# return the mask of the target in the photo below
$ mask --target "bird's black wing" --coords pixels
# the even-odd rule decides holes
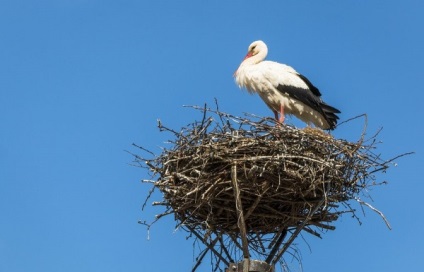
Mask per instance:
[[[297,74],[297,75],[308,87],[311,92],[315,95],[319,97],[321,96],[321,94],[318,88],[313,85],[306,77],[300,74]]]
[[[315,87],[314,91],[304,88],[298,87],[291,85],[286,85],[280,84],[277,86],[277,90],[284,94],[285,94],[301,102],[319,113],[326,119],[330,126],[330,129],[334,129],[336,125],[339,118],[336,114],[341,112],[337,109],[324,103],[319,96],[320,94],[317,88]],[[311,86],[313,85],[308,81]],[[309,86],[307,82],[308,88]]]
[[[311,92],[315,95],[319,97],[321,96],[321,94],[318,88],[313,85],[306,77],[300,74],[297,74],[305,83],[308,87]],[[321,106],[325,108],[325,109],[334,113],[339,113],[341,112],[337,109],[331,106],[330,106],[322,101],[320,97],[319,100],[320,107]]]
[[[285,94],[297,100],[310,107],[316,111],[321,113],[321,101],[320,97],[311,92],[309,89],[298,87],[292,85],[288,85],[280,84],[277,86],[277,90],[283,94]]]

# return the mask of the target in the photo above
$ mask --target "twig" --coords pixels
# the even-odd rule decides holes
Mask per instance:
[[[380,216],[384,221],[386,225],[390,230],[392,229],[388,221],[382,212],[377,209],[368,203],[363,201],[357,197],[355,197],[355,200],[362,205],[364,205],[371,209],[372,210],[380,215]]]

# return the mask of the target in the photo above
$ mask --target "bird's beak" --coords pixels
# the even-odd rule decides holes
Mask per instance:
[[[248,52],[245,57],[244,60],[253,56],[253,53],[252,52]]]

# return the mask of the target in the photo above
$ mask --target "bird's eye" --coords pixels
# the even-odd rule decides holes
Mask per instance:
[[[256,47],[256,45],[252,47],[251,50],[252,52]]]

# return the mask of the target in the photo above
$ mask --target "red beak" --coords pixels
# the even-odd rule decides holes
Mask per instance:
[[[248,58],[252,57],[253,53],[252,55],[252,52],[248,52],[244,59],[244,60]]]

